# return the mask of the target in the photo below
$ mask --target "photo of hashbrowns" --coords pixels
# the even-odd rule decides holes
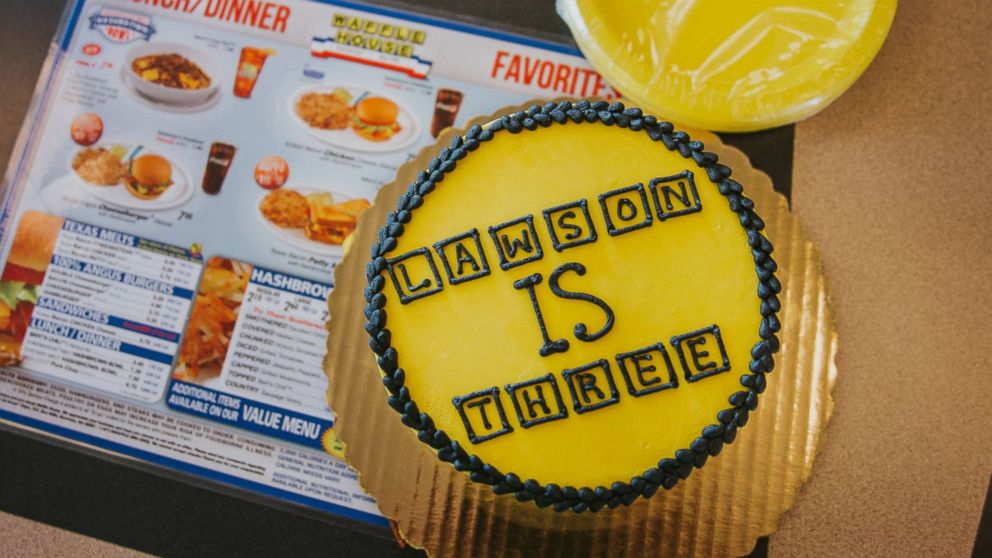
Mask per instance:
[[[182,342],[173,375],[175,379],[192,382],[201,382],[219,374],[223,365],[252,269],[250,265],[225,258],[213,257],[207,263]]]

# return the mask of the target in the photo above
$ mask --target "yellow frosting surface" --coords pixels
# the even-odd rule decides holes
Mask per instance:
[[[469,452],[502,470],[545,483],[591,487],[627,480],[688,445],[741,388],[738,378],[746,372],[760,323],[757,274],[743,228],[703,169],[644,134],[600,124],[567,124],[514,134],[502,131],[459,162],[417,210],[389,257],[394,262],[386,286],[388,325],[412,399]],[[677,378],[677,386],[632,396],[615,356],[661,343]],[[559,390],[565,417],[523,427],[506,386],[551,374]],[[611,236],[599,199],[602,194],[641,183],[653,218],[648,226]],[[504,270],[489,228],[530,215],[541,249],[541,258]],[[597,240],[556,251],[543,210],[585,199]],[[470,237],[438,249],[434,244],[476,229],[490,273],[453,285],[438,252],[446,252],[453,269],[459,242],[473,255],[463,261],[461,277],[473,273],[474,243]],[[651,179],[677,175],[692,171],[700,210],[658,219],[657,204],[667,211],[664,184],[679,194],[688,183],[685,177],[658,183],[659,203],[651,196]],[[586,338],[604,328],[607,314],[597,303],[554,295],[550,287],[552,272],[567,262],[582,264],[586,272],[560,271],[557,285],[566,292],[587,293],[606,303],[615,316],[612,327],[598,339],[583,342],[575,332],[576,323],[586,324]],[[636,189],[607,198],[607,211],[617,227],[642,222],[643,202]],[[566,339],[568,350],[540,356],[543,339],[529,291],[513,284],[535,273],[542,279],[532,288],[551,339]],[[630,358],[624,362],[638,389],[670,382],[666,362],[656,351],[640,368],[655,367],[639,376]],[[524,387],[515,396],[530,395],[531,407],[523,400],[523,419],[548,415],[535,399],[540,394],[553,415],[561,414],[549,383],[539,393]],[[602,368],[591,370],[595,383],[583,390],[583,373],[565,378],[562,371],[578,368],[605,359],[617,391],[613,398]],[[467,425],[453,399],[493,388],[505,415],[506,429],[493,401],[485,395],[461,401]],[[723,351],[712,331],[681,340],[685,366],[671,338],[717,325]],[[403,255],[424,248],[435,264],[441,285],[436,285],[423,252],[403,260]],[[580,210],[560,220],[589,232]],[[396,288],[408,295],[423,294],[439,286],[442,290],[402,304]],[[723,368],[724,355],[730,370],[687,381],[691,375]],[[585,405],[614,401],[584,412],[575,411],[575,398]],[[527,226],[523,223],[501,230],[512,238]],[[678,198],[667,196],[673,212],[686,207]],[[559,241],[576,228],[557,227]],[[485,434],[503,430],[503,434],[480,440]],[[537,253],[519,250],[516,259]],[[552,227],[561,214],[552,212]],[[628,220],[617,217],[618,206]]]

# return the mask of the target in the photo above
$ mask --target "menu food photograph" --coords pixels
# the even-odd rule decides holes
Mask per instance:
[[[990,237],[991,197],[980,186],[992,58],[986,44],[989,11],[971,1],[940,9],[923,0],[847,0],[827,6],[804,0],[778,0],[749,6],[723,2],[562,0],[556,2],[421,0],[13,0],[0,7],[6,65],[0,149],[5,167],[0,195],[0,550],[4,556],[243,555],[330,556],[992,556],[991,446],[984,404],[992,392],[979,347],[988,346],[992,303],[983,282],[992,262],[977,244]],[[665,137],[661,143],[708,168],[711,145],[741,179],[759,181],[775,207],[770,232],[799,230],[776,248],[799,261],[823,262],[805,276],[780,269],[785,285],[816,285],[816,296],[782,295],[784,323],[812,323],[789,340],[782,370],[768,377],[807,390],[806,378],[823,379],[824,392],[778,408],[773,432],[791,432],[821,397],[828,410],[803,443],[759,446],[787,461],[809,463],[781,495],[767,486],[754,488],[780,508],[767,528],[739,535],[756,513],[739,500],[714,499],[728,525],[703,517],[684,523],[700,503],[689,479],[680,511],[664,507],[667,490],[633,506],[645,515],[520,512],[527,491],[475,499],[448,478],[472,468],[472,461],[433,464],[400,451],[418,439],[406,414],[401,428],[410,438],[394,438],[377,411],[407,411],[387,361],[373,356],[383,330],[376,325],[375,259],[428,194],[401,193],[395,183],[437,181],[495,131],[525,135],[554,120],[637,128],[669,121],[703,143]],[[424,284],[397,261],[390,283],[414,291],[466,264],[487,275],[484,229],[474,237],[485,273],[468,247],[430,263]],[[334,403],[362,382],[341,369],[373,379],[379,397]],[[539,302],[539,275],[529,292],[544,339],[550,341]],[[726,490],[755,483],[744,471],[721,476]],[[580,305],[603,300],[556,287],[551,291]],[[350,307],[334,300],[342,292],[369,299],[368,307]],[[366,328],[340,334],[331,324],[360,317]],[[540,168],[540,153],[521,148],[513,156]],[[787,81],[808,97],[778,95],[772,90]],[[447,331],[430,350],[458,341],[459,331]],[[479,195],[465,211],[485,213],[488,197]],[[440,314],[426,317],[442,329],[458,321]],[[814,342],[810,328],[827,332],[831,345]],[[531,376],[551,372],[537,359]],[[822,312],[805,315],[812,296]]]

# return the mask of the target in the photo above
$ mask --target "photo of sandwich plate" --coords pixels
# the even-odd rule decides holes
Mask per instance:
[[[368,200],[324,188],[285,186],[279,189],[270,191],[259,199],[257,214],[270,233],[291,246],[314,254],[333,257],[344,257],[344,244],[357,226],[357,218],[371,205]]]
[[[378,153],[391,152],[411,146],[420,138],[421,131],[413,112],[393,95],[349,85],[315,85],[302,88],[289,97],[287,107],[289,115],[294,122],[316,139],[334,146],[355,151]]]
[[[118,206],[139,210],[161,210],[173,208],[186,203],[192,196],[194,188],[185,170],[172,159],[150,147],[133,143],[117,142],[103,142],[96,145],[81,148],[71,154],[68,163],[69,170],[77,185],[101,200]]]

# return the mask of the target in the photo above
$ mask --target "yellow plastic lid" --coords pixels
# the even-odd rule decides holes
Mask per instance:
[[[687,126],[730,132],[752,131],[787,124],[816,114],[851,86],[873,60],[888,33],[896,8],[897,0],[624,0],[558,0],[557,7],[584,55],[625,97],[665,118]]]

